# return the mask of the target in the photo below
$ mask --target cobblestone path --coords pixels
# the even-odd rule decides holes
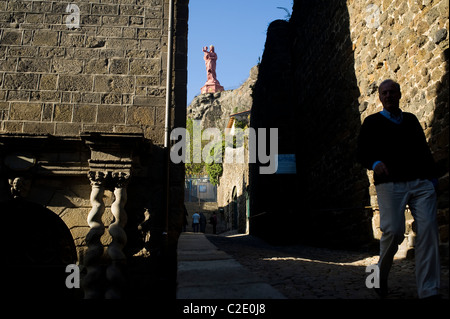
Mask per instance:
[[[368,265],[376,264],[379,257],[372,252],[335,250],[300,245],[284,246],[277,246],[271,245],[258,238],[247,235],[223,236],[207,235],[208,239],[221,250],[227,253],[290,299],[376,299],[375,293],[366,287],[365,282],[368,275],[365,270]],[[413,259],[399,259],[394,261],[389,280],[390,294],[389,299],[417,299]],[[443,298],[449,299],[449,266],[443,264],[441,274],[441,293]]]

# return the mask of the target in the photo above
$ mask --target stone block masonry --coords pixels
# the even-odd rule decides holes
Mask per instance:
[[[174,0],[172,70],[167,71],[169,15],[169,0],[72,0],[66,1],[0,0],[0,208],[3,215],[15,215],[17,208],[16,198],[48,208],[60,217],[70,230],[76,247],[80,266],[88,270],[84,282],[86,298],[120,298],[125,292],[121,280],[127,259],[132,259],[134,254],[144,249],[161,251],[163,243],[169,256],[153,263],[151,268],[164,269],[156,274],[150,274],[152,283],[158,281],[163,287],[152,285],[152,295],[174,294],[176,274],[176,247],[183,216],[184,165],[174,165],[169,168],[165,160],[164,138],[166,95],[170,94],[170,127],[184,127],[186,121],[187,45],[188,0]],[[152,218],[151,227],[143,232],[137,228],[143,222],[145,213]],[[24,157],[30,163],[25,171],[16,169]],[[166,238],[151,243],[147,242],[150,231],[152,238]],[[12,250],[23,250],[17,242],[12,241]],[[172,89],[167,93],[167,76],[171,77]],[[38,244],[37,254],[42,254],[44,244]],[[104,272],[107,266],[109,271],[98,277],[96,271]]]
[[[449,0],[419,1],[384,1],[372,1],[372,6],[356,1],[347,1],[350,20],[352,47],[355,59],[354,67],[360,93],[358,99],[361,122],[369,115],[381,110],[382,106],[378,99],[378,86],[383,79],[391,78],[399,83],[402,89],[401,109],[416,115],[421,123],[439,170],[438,207],[438,216],[441,242],[448,244],[449,198],[448,180],[449,176],[448,112],[449,108],[448,101],[449,86],[448,77],[449,42],[448,38],[449,26]],[[376,194],[373,185],[370,189],[370,206],[377,207]],[[375,230],[379,237],[378,225]],[[372,184],[372,177],[369,173],[369,179]],[[375,219],[379,218],[376,210]]]
[[[163,0],[138,1],[134,0],[102,1],[89,1],[85,0],[63,1],[1,0],[0,5],[0,115],[0,132],[19,133],[46,133],[59,136],[73,136],[85,131],[141,133],[158,144],[162,144],[162,134],[155,133],[164,127],[163,117],[155,115],[164,112],[166,75],[168,3]],[[66,12],[70,5],[76,5],[79,10]],[[73,17],[78,14],[79,25],[75,25]],[[138,108],[145,116],[135,116]]]

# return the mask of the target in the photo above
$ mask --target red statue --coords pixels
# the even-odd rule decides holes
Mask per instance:
[[[202,94],[209,93],[213,93],[225,91],[223,87],[222,87],[217,79],[216,70],[216,62],[218,58],[214,50],[214,46],[211,45],[209,52],[207,47],[203,47],[204,57],[207,73],[207,81],[201,91]]]

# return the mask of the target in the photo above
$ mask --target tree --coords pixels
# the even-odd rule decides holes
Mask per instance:
[[[217,147],[212,147],[210,153],[210,158],[213,160],[209,163],[205,163],[206,171],[208,174],[210,182],[214,185],[218,185],[219,184],[219,180],[223,173],[223,160],[225,152],[225,141],[226,140],[222,139],[220,147],[221,147],[221,152],[217,152],[215,151],[219,148]]]

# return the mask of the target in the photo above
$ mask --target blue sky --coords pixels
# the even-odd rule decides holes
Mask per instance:
[[[188,66],[188,95],[187,100],[188,106],[194,97],[200,94],[200,90],[206,81],[206,71],[203,56],[202,47],[213,45],[218,56],[217,67],[217,75],[218,79],[225,90],[238,88],[248,77],[250,69],[258,63],[258,59],[262,57],[266,36],[267,26],[273,21],[279,19],[286,19],[287,12],[276,7],[283,7],[292,12],[292,0],[189,0]]]

